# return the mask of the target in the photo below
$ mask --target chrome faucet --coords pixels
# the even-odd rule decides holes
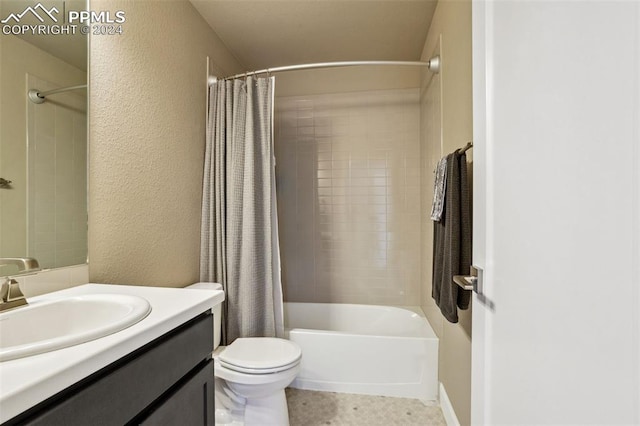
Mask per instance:
[[[14,308],[28,304],[26,299],[19,287],[19,283],[10,277],[4,277],[2,283],[0,285],[0,311],[2,311]],[[37,260],[32,258],[0,258],[0,266],[7,265],[14,265],[18,267],[18,273],[27,272],[36,272],[40,270]]]
[[[11,278],[5,278],[4,282],[0,285],[0,311],[2,311],[29,304],[26,299],[19,287],[19,283],[15,280]]]

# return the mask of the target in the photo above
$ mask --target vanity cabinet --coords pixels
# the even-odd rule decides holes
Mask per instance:
[[[99,426],[104,425],[214,425],[214,376],[211,355],[213,348],[213,317],[209,311],[198,316],[75,384],[1,425],[65,425]]]

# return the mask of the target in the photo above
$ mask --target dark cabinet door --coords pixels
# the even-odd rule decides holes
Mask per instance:
[[[214,426],[215,422],[214,416],[214,372],[213,361],[211,360],[197,372],[189,377],[173,392],[164,399],[140,424],[146,426]]]

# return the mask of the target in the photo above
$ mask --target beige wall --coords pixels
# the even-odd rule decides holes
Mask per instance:
[[[420,242],[418,229],[420,225],[419,109],[417,89],[366,91],[276,98],[276,145],[279,225],[281,240],[285,300],[294,302],[356,303],[398,305],[416,304],[420,293]]]
[[[187,0],[165,1],[138,1],[96,0],[91,3],[92,10],[125,10],[124,35],[91,37],[90,72],[90,149],[89,238],[90,280],[98,282],[178,287],[199,280],[200,216],[205,130],[206,98],[206,57],[211,57],[215,74],[226,75],[243,71],[215,34]]]
[[[440,85],[442,139],[427,138],[427,131],[422,133],[422,168],[423,184],[426,196],[432,191],[434,166],[439,158],[463,146],[472,139],[472,101],[471,34],[471,1],[442,0],[438,3],[424,47],[422,59],[426,60],[439,50],[442,61],[442,73],[438,76]],[[439,379],[443,384],[451,401],[459,421],[463,424],[470,424],[471,340],[471,310],[459,311],[460,323],[452,324],[444,320],[431,296],[432,224],[426,212],[422,214],[422,264],[427,266],[423,267],[421,305],[440,339]],[[429,118],[426,90],[428,79],[425,75],[421,100],[423,121]],[[423,208],[430,208],[430,203],[424,202]]]
[[[28,75],[42,79],[56,87],[62,87],[83,84],[87,81],[85,72],[12,35],[1,35],[0,40],[0,122],[0,176],[13,182],[12,189],[0,189],[0,257],[27,256],[27,199],[28,195],[27,150],[27,99],[26,92]],[[47,121],[53,122],[54,118],[52,114],[46,114]],[[42,104],[45,109],[51,109],[52,105]],[[43,266],[51,267],[55,265],[47,263]],[[44,135],[50,139],[53,135]],[[68,94],[60,95],[63,99]]]

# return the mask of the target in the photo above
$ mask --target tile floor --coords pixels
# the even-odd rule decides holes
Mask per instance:
[[[287,388],[286,392],[290,419],[290,426],[317,426],[321,425],[358,426],[422,425],[429,426],[447,426],[439,405],[428,406],[415,399],[388,397],[312,391]]]

